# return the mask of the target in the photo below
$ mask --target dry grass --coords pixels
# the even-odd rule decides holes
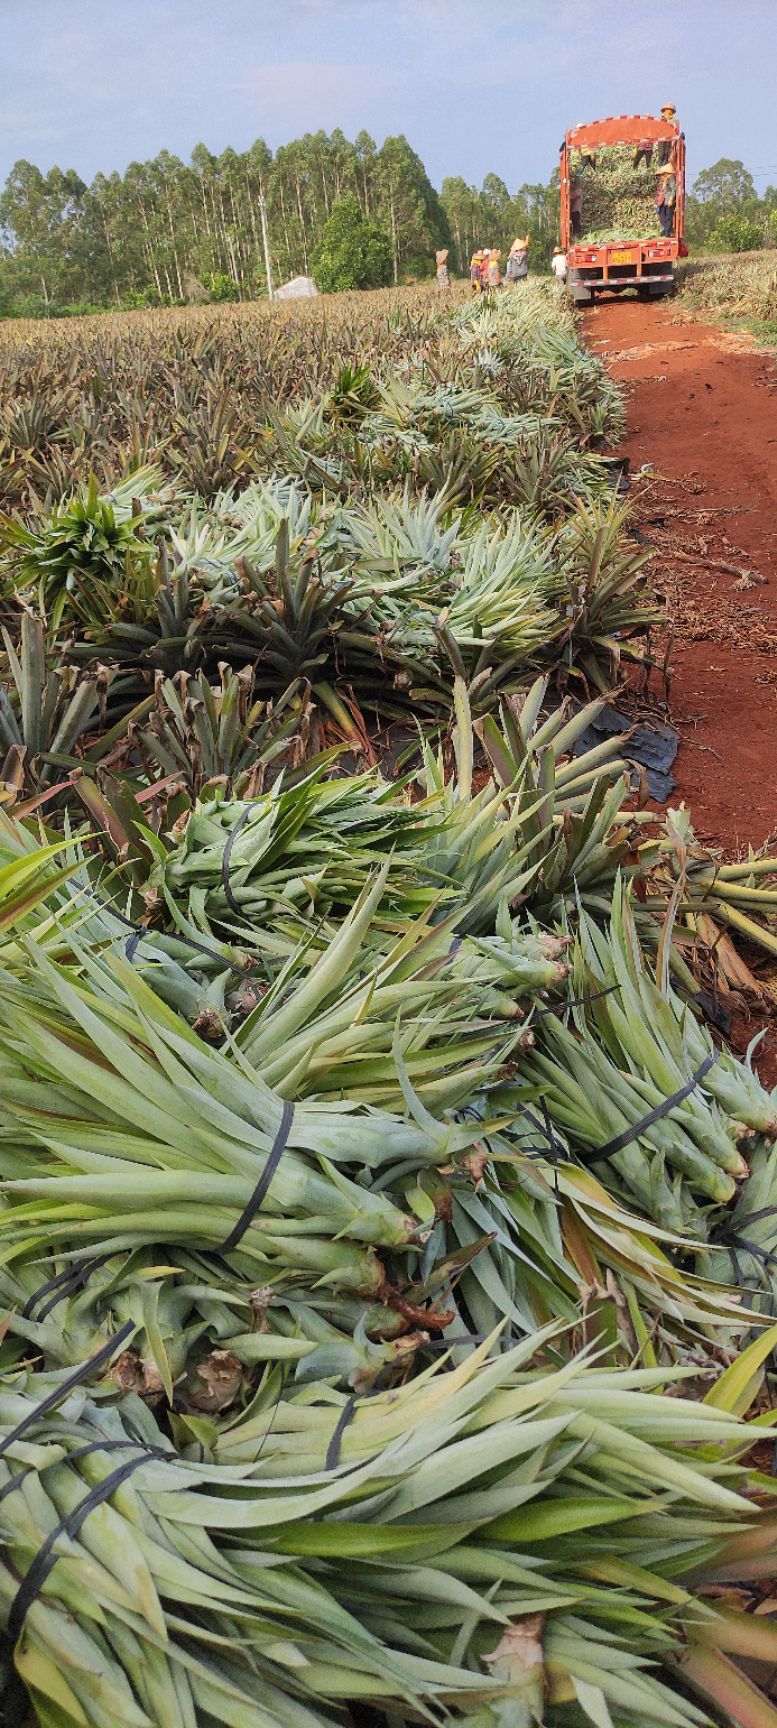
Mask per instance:
[[[689,261],[682,269],[679,279],[680,294],[685,308],[744,324],[768,338],[777,340],[777,251],[771,250]]]

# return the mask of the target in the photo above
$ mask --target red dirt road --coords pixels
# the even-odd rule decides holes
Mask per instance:
[[[658,548],[650,567],[676,624],[671,661],[671,713],[682,739],[675,770],[679,786],[671,801],[691,804],[697,837],[735,852],[777,834],[777,363],[715,327],[677,319],[675,308],[632,301],[603,302],[584,315],[586,340],[629,388],[628,431],[622,453],[630,455],[632,472],[649,462],[661,477],[633,487],[641,534]]]

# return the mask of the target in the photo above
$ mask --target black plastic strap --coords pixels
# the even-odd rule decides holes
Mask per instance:
[[[104,1255],[68,1266],[44,1282],[28,1300],[21,1312],[21,1317],[25,1319],[33,1319],[33,1311],[46,1296],[51,1298],[43,1307],[37,1317],[38,1322],[43,1321],[62,1299],[78,1290],[87,1280],[93,1271],[105,1262],[108,1256]]]
[[[221,871],[221,879],[227,904],[235,917],[240,920],[243,916],[240,907],[235,898],[232,890],[229,873],[232,850],[235,842],[250,813],[250,805],[246,805],[243,811],[229,834],[222,858]]]
[[[11,1642],[15,1643],[28,1612],[59,1556],[53,1553],[54,1544],[61,1535],[75,1537],[91,1511],[108,1498],[140,1465],[151,1461],[145,1448],[140,1456],[126,1461],[112,1472],[86,1496],[72,1512],[56,1526],[45,1539],[23,1579],[12,1602],[8,1618],[7,1633]]]
[[[288,1101],[284,1101],[280,1125],[263,1171],[248,1202],[234,1227],[223,1244],[220,1252],[225,1253],[235,1248],[251,1223],[267,1192],[287,1143],[294,1115],[294,1105]]]
[[[735,1277],[735,1283],[737,1287],[746,1287],[746,1282],[741,1264],[739,1258],[736,1245],[732,1245],[730,1251]]]
[[[723,1245],[733,1249],[740,1248],[750,1253],[767,1268],[777,1268],[777,1252],[764,1248],[738,1232],[731,1230],[723,1240]],[[743,1282],[740,1269],[739,1282]]]
[[[449,1338],[429,1339],[425,1342],[418,1345],[418,1351],[425,1353],[439,1353],[448,1352],[469,1345],[475,1348],[487,1340],[492,1334],[484,1332],[468,1332]]]
[[[632,1126],[597,1151],[596,1156],[600,1158],[610,1157],[627,1146],[655,1123],[666,1115],[695,1090],[717,1059],[717,1051],[712,1051],[689,1081]]]
[[[741,1233],[736,1227],[735,1220],[726,1220],[723,1228],[710,1245],[714,1248],[722,1248],[729,1253],[734,1272],[734,1282],[739,1287],[748,1288],[748,1281],[739,1257],[738,1249],[750,1253],[756,1261],[761,1273],[761,1284],[773,1316],[775,1312],[775,1297],[774,1274],[777,1270],[777,1253],[774,1249],[766,1248]],[[754,1210],[743,1222],[747,1225],[772,1217],[777,1219],[777,1206],[768,1206]]]
[[[47,1469],[76,1460],[95,1452],[112,1452],[122,1450],[136,1450],[139,1446],[147,1456],[171,1462],[171,1453],[159,1447],[150,1447],[144,1442],[126,1439],[112,1440],[100,1438],[34,1467],[26,1466],[0,1488],[0,1504],[31,1474],[40,1475]],[[52,1442],[57,1443],[54,1436]]]
[[[559,1003],[533,1012],[532,1020],[550,1015],[562,1013],[577,1007],[583,1007],[613,993],[621,990],[622,986],[616,982],[595,992],[575,998],[565,1000]]]
[[[720,1247],[730,1250],[736,1274],[737,1283],[744,1284],[745,1280],[736,1252],[737,1248],[741,1248],[752,1254],[766,1269],[777,1268],[777,1250],[764,1247],[742,1234],[733,1217],[726,1221],[715,1239],[711,1241],[711,1247],[716,1248]],[[742,1221],[745,1228],[769,1218],[777,1220],[777,1206],[770,1205],[756,1209],[748,1214]]]
[[[136,924],[111,904],[102,900],[92,889],[86,888],[84,892],[95,901],[98,907],[112,916],[132,933],[125,947],[125,955],[131,961],[139,942],[145,938],[153,936],[154,932],[149,927]],[[245,969],[229,959],[217,950],[204,943],[195,940],[175,929],[172,938],[193,951],[220,962],[223,967],[241,978],[245,977]]]
[[[2,1503],[16,1488],[20,1486],[27,1476],[33,1474],[33,1466],[25,1466],[18,1474],[11,1477],[0,1489],[0,1503]],[[38,1467],[37,1473],[41,1474],[41,1467]],[[61,1457],[58,1461],[62,1461]]]
[[[566,1153],[562,1143],[556,1137],[547,1104],[544,1098],[540,1100],[545,1136],[549,1146],[551,1162],[555,1165]]]
[[[749,1226],[755,1223],[771,1217],[777,1220],[777,1206],[773,1205],[769,1205],[757,1209],[748,1213],[744,1222]],[[725,1241],[727,1232],[723,1231],[717,1240],[720,1242]],[[732,1228],[734,1222],[732,1219]]]
[[[764,1248],[747,1237],[732,1231],[725,1240],[734,1269],[736,1286],[743,1288],[753,1288],[749,1284],[740,1260],[738,1250],[746,1251],[752,1255],[760,1271],[761,1287],[768,1312],[775,1318],[775,1273],[777,1273],[777,1252]],[[775,1447],[775,1459],[777,1462],[777,1441]],[[777,1466],[772,1473],[777,1474]]]
[[[283,1395],[283,1382],[282,1382],[274,1405],[269,1423],[260,1443],[253,1460],[254,1468],[265,1446],[272,1432],[279,1413]]]
[[[116,1335],[83,1363],[38,1405],[31,1409],[0,1443],[0,1457],[35,1424],[39,1418],[53,1410],[68,1394],[85,1380],[93,1370],[109,1360],[116,1351],[136,1330],[135,1321],[128,1320]]]
[[[556,1138],[546,1103],[541,1099],[540,1103],[543,1119],[542,1123],[526,1106],[521,1107],[520,1112],[545,1141],[545,1145],[524,1147],[519,1144],[518,1149],[520,1156],[532,1160],[542,1160],[555,1166],[558,1160],[562,1158],[568,1162],[572,1161],[571,1156],[561,1142]]]
[[[354,1417],[357,1401],[355,1395],[351,1395],[343,1406],[328,1446],[325,1461],[325,1467],[326,1471],[333,1470],[339,1464],[342,1439],[347,1428]]]

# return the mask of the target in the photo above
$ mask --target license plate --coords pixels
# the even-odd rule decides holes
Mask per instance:
[[[629,251],[613,251],[610,255],[610,264],[629,264],[635,261],[635,256]]]

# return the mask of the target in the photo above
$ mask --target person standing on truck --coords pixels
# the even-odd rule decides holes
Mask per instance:
[[[581,177],[577,174],[572,177],[570,185],[570,213],[572,238],[578,238],[582,231],[582,219],[583,189]]]
[[[660,140],[656,147],[656,166],[660,168],[666,165],[670,162],[672,147],[672,140]],[[676,110],[675,104],[665,104],[661,109],[661,119],[669,124],[676,124]]]
[[[563,286],[566,282],[567,278],[567,261],[565,252],[561,246],[557,245],[554,249],[551,265],[552,271],[557,282]]]
[[[643,160],[647,167],[651,166],[653,147],[652,143],[648,140],[641,140],[638,145],[634,153],[632,164],[633,168],[637,168]]]
[[[658,189],[656,196],[656,206],[663,237],[669,238],[673,235],[676,198],[676,177],[672,166],[669,164],[659,169]]]

